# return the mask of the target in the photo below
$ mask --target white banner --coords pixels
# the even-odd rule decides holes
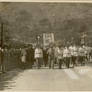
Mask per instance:
[[[44,46],[48,46],[50,43],[54,43],[54,34],[52,33],[43,33],[43,44]]]

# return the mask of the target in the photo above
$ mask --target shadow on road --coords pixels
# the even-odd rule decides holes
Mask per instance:
[[[19,74],[23,72],[24,71],[20,69],[16,69],[14,70],[6,72],[8,73],[0,74],[0,90],[11,89],[12,86],[15,86],[13,85],[10,86],[9,84],[14,84],[13,78],[16,78]]]

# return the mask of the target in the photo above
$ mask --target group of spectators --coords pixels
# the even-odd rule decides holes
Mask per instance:
[[[44,66],[44,67],[48,67],[50,70],[51,68],[54,69],[56,65],[60,69],[64,67],[68,68],[77,66],[78,65],[85,65],[87,61],[89,61],[92,56],[92,51],[91,47],[90,50],[87,46],[83,45],[79,46],[74,44],[75,45],[70,44],[70,45],[63,46],[65,45],[59,45],[51,44],[47,47],[41,47],[40,44],[39,44],[34,47],[31,45],[27,47],[24,46],[24,47],[16,49],[12,48],[14,49],[1,49],[0,47],[0,69],[1,71],[5,71],[4,60],[5,53],[7,53],[6,58],[7,56],[6,63],[8,58],[12,58],[11,60],[13,63],[13,61],[17,62],[18,66],[17,67],[24,69],[28,68],[32,68],[31,69],[35,67],[39,69]],[[16,58],[13,58],[14,56]]]

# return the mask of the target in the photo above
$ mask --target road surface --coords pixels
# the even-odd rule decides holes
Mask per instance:
[[[16,69],[5,74],[1,77],[0,85],[1,89],[1,90],[10,91],[38,91],[36,90],[41,91],[92,91],[92,67],[90,66],[78,66],[78,67],[67,69],[60,69],[62,70],[56,69],[50,69],[46,68],[42,69],[33,69],[23,70],[25,71],[17,69]],[[5,86],[2,86],[3,85]]]

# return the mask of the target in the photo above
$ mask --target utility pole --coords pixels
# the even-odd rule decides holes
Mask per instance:
[[[1,23],[1,49],[3,49],[3,23]]]
[[[1,69],[1,71],[3,74],[5,69],[4,64],[4,57],[3,48],[4,50],[3,46],[4,48],[3,43],[3,35],[4,29],[4,25],[5,24],[1,23],[1,61],[0,59],[1,63],[1,68],[0,66]]]

